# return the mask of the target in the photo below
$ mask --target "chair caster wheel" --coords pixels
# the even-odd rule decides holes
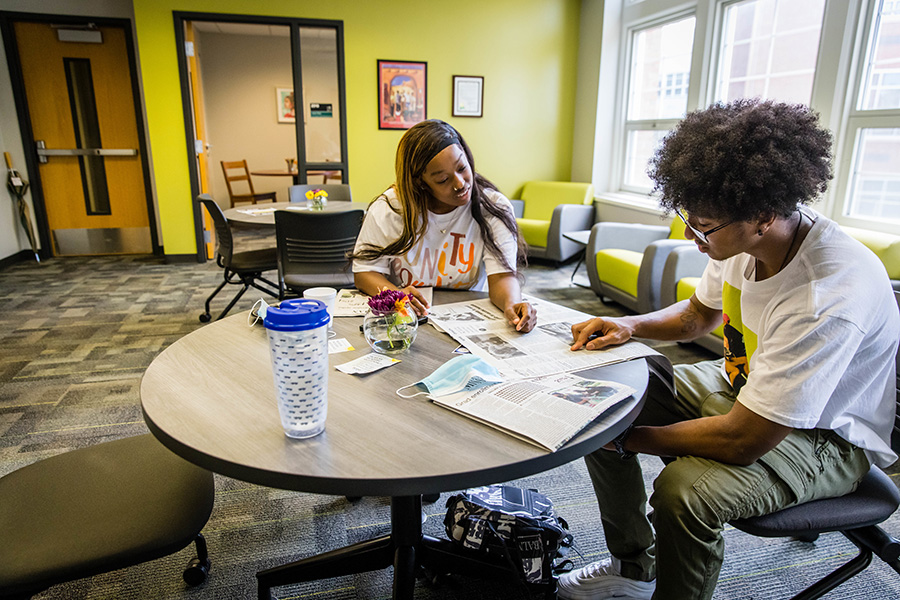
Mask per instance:
[[[208,558],[204,561],[198,558],[193,558],[183,573],[183,580],[189,585],[193,587],[203,584],[207,580],[211,564]]]
[[[432,494],[425,494],[421,497],[423,501],[432,503],[437,501],[440,497],[440,493],[436,493]]]
[[[203,313],[199,317],[200,322],[205,323],[209,322],[211,319],[211,315],[207,313]]]
[[[359,500],[363,497],[361,496],[345,496],[346,500],[350,502],[354,502]]]

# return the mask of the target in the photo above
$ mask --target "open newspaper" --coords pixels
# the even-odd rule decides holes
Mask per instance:
[[[614,382],[589,379],[574,374],[563,373],[554,375],[512,381],[483,387],[473,392],[461,392],[451,395],[432,397],[435,403],[501,430],[509,434],[552,451],[559,448],[605,412],[634,393],[634,388]]]
[[[632,342],[606,350],[571,352],[572,325],[592,317],[587,314],[531,297],[525,297],[537,309],[538,324],[531,332],[523,334],[511,329],[502,313],[487,299],[432,306],[429,311],[429,322],[447,333],[471,352],[495,367],[505,379],[503,383],[446,396],[431,397],[435,403],[552,451],[559,448],[605,412],[634,393],[632,388],[618,383],[585,378],[574,372],[648,356],[660,356],[658,352],[639,342]]]
[[[429,310],[429,321],[468,349],[495,367],[507,379],[534,377],[581,370],[660,354],[644,344],[633,341],[604,350],[571,352],[572,325],[590,319],[591,315],[532,297],[525,297],[537,310],[538,324],[531,332],[524,334],[515,331],[509,326],[503,313],[486,298],[477,300],[433,306]]]

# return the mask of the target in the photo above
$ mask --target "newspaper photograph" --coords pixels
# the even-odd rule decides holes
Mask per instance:
[[[571,325],[590,319],[591,315],[532,297],[524,298],[537,309],[538,325],[530,332],[525,334],[512,330],[501,311],[486,298],[472,301],[433,306],[429,310],[429,321],[448,334],[472,353],[482,358],[497,369],[505,378],[514,379],[533,377],[576,371],[658,354],[648,346],[634,341],[604,350],[571,352],[572,340]]]
[[[502,383],[481,388],[473,392],[465,392],[431,398],[435,403],[501,430],[552,452],[559,448],[606,411],[633,394],[635,390],[628,386],[614,382],[590,379],[567,373]]]

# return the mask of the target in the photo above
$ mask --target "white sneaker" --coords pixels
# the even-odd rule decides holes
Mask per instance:
[[[579,570],[561,575],[558,580],[558,597],[563,600],[603,600],[613,598],[626,598],[634,600],[650,600],[655,590],[655,581],[646,582],[631,579],[621,576],[621,562],[613,556],[604,560],[592,563]]]

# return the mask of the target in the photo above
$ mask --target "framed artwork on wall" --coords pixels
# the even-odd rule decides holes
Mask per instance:
[[[452,115],[455,117],[483,117],[483,82],[484,78],[481,76],[455,76],[453,78],[453,102]]]
[[[279,123],[295,123],[296,119],[295,102],[294,93],[292,88],[276,88],[276,109],[277,119]]]
[[[377,63],[378,75],[378,105],[379,129],[408,129],[417,123],[426,119],[427,89],[427,62],[382,60],[378,59]]]

